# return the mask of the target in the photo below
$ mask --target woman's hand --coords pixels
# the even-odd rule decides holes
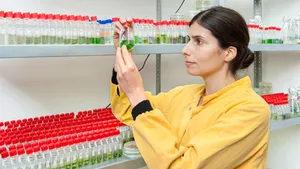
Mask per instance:
[[[119,44],[120,42],[120,32],[125,31],[125,27],[131,27],[129,28],[133,29],[133,24],[131,19],[126,20],[124,19],[120,19],[120,21],[116,22],[115,21],[115,26],[114,31],[113,40],[115,48],[117,48],[121,45]],[[128,22],[127,23],[127,24],[124,23]]]
[[[120,87],[130,101],[132,108],[136,106],[137,104],[146,99],[143,83],[141,76],[132,58],[132,57],[131,53],[129,53],[125,45],[121,47],[123,48],[117,47],[116,57],[115,70],[117,73],[117,79]]]

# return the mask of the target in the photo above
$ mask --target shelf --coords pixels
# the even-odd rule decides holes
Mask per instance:
[[[138,169],[146,166],[145,162],[144,161],[140,156],[140,158],[132,159],[124,157],[122,157],[122,158],[105,162],[100,164],[93,165],[81,168],[84,169],[127,169],[125,168],[132,169]]]
[[[53,57],[76,56],[106,56],[115,55],[115,49],[113,45],[27,45],[29,46],[21,45],[10,45],[6,46],[0,46],[0,58],[20,58],[43,57]],[[149,54],[180,54],[184,44],[148,44],[146,45],[136,45],[133,51],[133,54],[142,54],[140,55]],[[294,44],[288,45],[290,44],[253,44],[248,47],[253,51],[300,51],[300,45]]]
[[[115,55],[116,50],[113,45],[32,45],[24,46],[14,45],[8,46],[0,46],[0,58],[20,58],[43,57],[52,57],[73,56],[100,56]],[[184,45],[183,44],[165,45],[161,45],[150,44],[146,45],[136,45],[133,51],[133,54],[173,54],[180,53]]]
[[[271,131],[275,131],[286,128],[298,125],[300,125],[300,116],[299,118],[295,118],[279,121],[271,120],[270,129]]]
[[[249,47],[252,51],[300,51],[300,45],[298,44],[250,44]]]

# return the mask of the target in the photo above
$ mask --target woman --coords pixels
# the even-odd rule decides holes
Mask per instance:
[[[266,169],[269,128],[270,111],[268,106],[264,100],[252,90],[249,76],[236,81],[236,72],[241,69],[246,69],[254,60],[254,54],[248,49],[249,37],[247,26],[241,15],[230,9],[222,7],[214,7],[198,14],[191,20],[189,34],[190,40],[182,50],[188,73],[194,76],[200,76],[206,81],[204,85],[195,84],[177,87],[166,93],[162,93],[156,96],[144,91],[143,82],[141,77],[131,56],[124,46],[117,48],[116,63],[114,68],[111,86],[111,102],[114,115],[122,122],[133,127],[134,138],[145,161],[150,169],[194,169],[198,168],[205,169]],[[115,41],[118,42],[118,34],[123,27],[118,23],[115,30]]]

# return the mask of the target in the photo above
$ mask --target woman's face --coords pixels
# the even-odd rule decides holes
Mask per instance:
[[[226,63],[224,60],[224,54],[223,50],[219,46],[218,41],[212,34],[209,30],[203,27],[196,22],[191,25],[189,32],[190,41],[186,45],[182,50],[182,53],[185,57],[185,63],[189,74],[195,76],[200,76],[204,78],[218,71],[223,68]]]

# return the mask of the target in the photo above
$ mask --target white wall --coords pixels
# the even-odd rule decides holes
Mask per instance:
[[[114,61],[114,57],[110,56],[103,57],[97,56],[95,57],[76,57],[17,59],[0,59],[0,121],[29,117],[45,115],[45,114],[66,112],[105,107],[109,101],[109,81]],[[2,10],[9,10],[25,12],[43,12],[48,13],[98,15],[102,18],[117,16],[134,17],[145,17],[155,19],[155,0],[113,0],[109,1],[101,0],[12,0],[8,1],[0,0]],[[290,52],[286,53],[280,52],[263,52],[263,80],[272,82],[274,87],[274,91],[287,91],[288,86],[300,84],[297,75],[300,71],[297,65],[300,63],[299,52]],[[271,133],[270,142],[269,168],[276,169],[288,168],[289,169],[298,169],[300,165],[298,158],[300,154],[299,139],[299,127],[293,128]],[[176,86],[192,83],[202,83],[202,79],[189,76],[186,72],[182,55],[164,55],[162,58],[162,90],[166,91]],[[280,0],[264,0],[264,10],[263,17],[266,24],[278,24],[284,14],[293,15],[298,14],[297,9],[300,5],[297,0],[288,0],[284,3]],[[143,77],[146,89],[155,93],[155,57],[153,54],[148,61],[144,69],[141,73]],[[247,21],[253,16],[252,0],[226,0],[225,5],[236,10],[242,14]],[[168,19],[171,14],[175,12],[182,0],[163,0],[163,19]],[[181,13],[187,13],[187,11],[195,9],[194,5],[194,0],[187,0],[182,8]],[[134,56],[138,67],[141,66],[146,56]],[[286,10],[282,10],[283,5]]]

